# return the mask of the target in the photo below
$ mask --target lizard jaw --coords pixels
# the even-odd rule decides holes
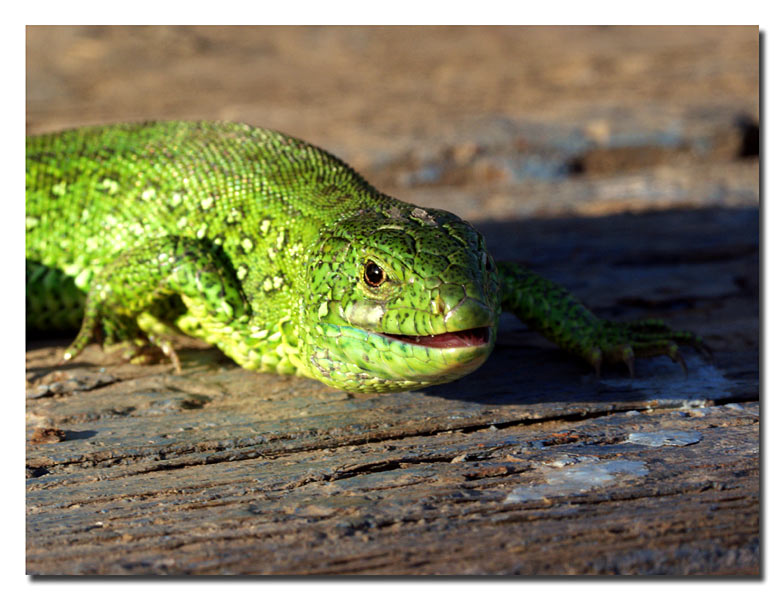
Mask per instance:
[[[329,385],[355,391],[409,391],[436,384],[447,383],[476,370],[489,356],[495,341],[495,330],[493,325],[458,330],[437,335],[420,335],[388,334],[348,325],[321,323],[316,329],[321,335],[315,348],[308,351],[313,376]]]
[[[434,335],[423,335],[419,336],[409,335],[380,333],[385,337],[393,339],[399,342],[439,349],[480,347],[490,343],[490,327],[486,326],[450,332]]]

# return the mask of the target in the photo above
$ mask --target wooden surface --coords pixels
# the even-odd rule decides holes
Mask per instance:
[[[455,383],[411,393],[372,396],[350,395],[308,380],[242,371],[213,349],[185,343],[181,376],[167,365],[131,366],[90,346],[74,365],[58,369],[56,362],[69,340],[30,340],[27,351],[27,571],[37,574],[760,574],[758,38],[756,28],[382,29],[69,28],[28,30],[28,127],[30,133],[83,123],[149,118],[227,118],[280,129],[330,148],[358,167],[383,190],[420,205],[450,209],[477,224],[498,260],[519,260],[573,290],[604,318],[660,317],[701,334],[715,351],[713,363],[685,351],[689,375],[665,358],[639,361],[636,380],[612,368],[597,381],[587,368],[505,315],[496,350],[481,370]]]

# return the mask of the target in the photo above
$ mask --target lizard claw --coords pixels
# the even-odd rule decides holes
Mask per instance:
[[[684,377],[688,377],[688,368],[686,363],[676,344],[672,343],[670,346],[669,356],[673,362],[679,363],[684,373]]]
[[[631,345],[627,344],[623,349],[621,354],[622,360],[626,365],[629,371],[630,378],[635,379],[635,372],[634,368],[635,360],[635,356],[634,351]]]
[[[589,363],[594,367],[596,378],[598,381],[601,377],[601,369],[603,357],[601,349],[597,347],[592,347],[588,352],[586,357]]]

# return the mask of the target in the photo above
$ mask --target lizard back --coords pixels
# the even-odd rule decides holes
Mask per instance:
[[[235,123],[195,122],[160,122],[91,127],[27,138],[26,256],[30,259],[61,270],[73,278],[80,289],[87,290],[95,272],[122,252],[155,237],[169,234],[206,240],[222,248],[251,298],[264,298],[263,306],[253,308],[267,312],[276,292],[290,292],[298,277],[309,246],[320,230],[366,206],[377,210],[394,200],[379,193],[347,165],[323,150],[279,133]]]

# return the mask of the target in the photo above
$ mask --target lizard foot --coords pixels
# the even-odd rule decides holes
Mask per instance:
[[[91,302],[89,296],[80,330],[75,339],[65,352],[61,364],[72,360],[81,353],[88,344],[94,341],[100,344],[105,352],[121,351],[123,359],[134,364],[149,364],[167,359],[171,361],[177,374],[181,373],[181,364],[178,356],[167,336],[162,334],[162,329],[155,329],[153,317],[145,313],[139,318],[106,313],[98,303]]]
[[[181,374],[182,370],[180,360],[176,351],[169,340],[163,339],[156,339],[155,336],[149,336],[149,342],[143,343],[128,342],[120,344],[124,359],[133,364],[138,365],[146,365],[169,361],[172,363],[176,374]],[[111,349],[104,347],[105,350],[111,351]]]
[[[674,362],[679,364],[687,376],[688,374],[687,366],[680,351],[681,346],[691,347],[707,358],[713,358],[710,349],[701,337],[688,331],[673,330],[662,321],[655,319],[649,319],[628,323],[620,323],[607,320],[602,321],[589,348],[583,355],[594,368],[598,378],[600,374],[602,365],[610,363],[625,363],[632,378],[635,374],[635,359],[644,357],[667,356]]]

